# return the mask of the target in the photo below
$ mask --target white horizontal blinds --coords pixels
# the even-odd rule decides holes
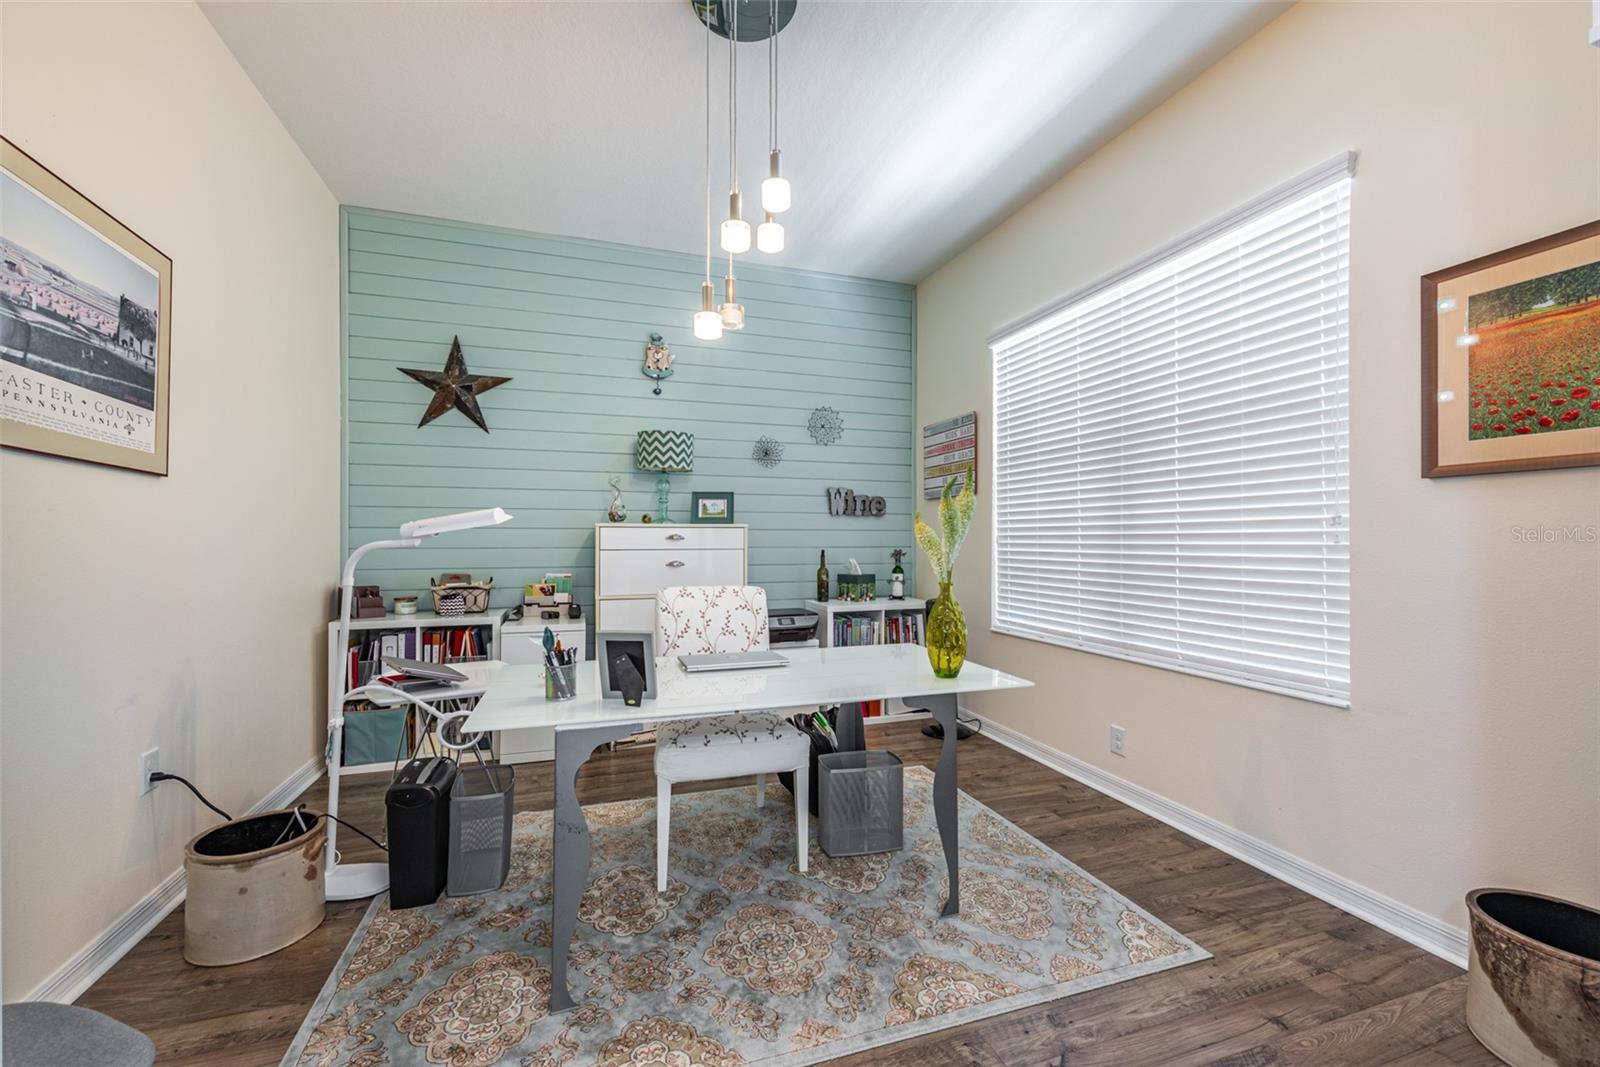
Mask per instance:
[[[1349,178],[1342,172],[1324,181],[1024,326],[994,341],[995,629],[1005,632],[1343,704],[1349,695],[1347,372]]]

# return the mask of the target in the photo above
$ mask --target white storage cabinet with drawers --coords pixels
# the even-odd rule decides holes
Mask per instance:
[[[596,588],[595,631],[654,631],[655,593],[663,587],[699,585],[747,585],[747,526],[742,524],[601,524],[596,524]]]

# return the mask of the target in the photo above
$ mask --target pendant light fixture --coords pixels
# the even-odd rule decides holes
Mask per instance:
[[[730,178],[729,217],[722,222],[720,230],[720,247],[731,255],[745,253],[751,248],[751,227],[741,216],[741,198],[738,185],[737,108],[737,48],[739,0],[731,0],[730,6],[732,10],[730,30],[728,36],[730,48],[729,73]]]
[[[790,182],[781,176],[781,152],[778,147],[776,127],[777,99],[777,0],[769,0],[769,176],[761,184],[761,202],[767,219],[762,227],[775,226],[774,237],[768,242],[776,245],[770,248],[759,244],[763,251],[779,252],[783,246],[782,226],[774,221],[773,216],[789,209],[791,202]]]
[[[730,253],[728,261],[728,272],[725,278],[725,302],[719,307],[722,326],[726,330],[743,330],[745,323],[745,310],[743,305],[736,302],[735,292],[736,280],[734,274],[733,257]]]
[[[749,250],[751,242],[750,225],[740,217],[740,199],[737,180],[737,72],[738,0],[732,0],[729,4],[732,10],[728,39],[730,43],[729,73],[730,147],[730,218],[722,223],[721,243],[728,256],[724,301],[719,310],[723,327],[727,330],[742,330],[745,324],[744,306],[736,301],[736,280],[734,274],[734,256]]]
[[[711,30],[708,22],[706,35],[705,56],[705,267],[701,293],[701,308],[693,317],[693,333],[698,340],[719,340],[724,331],[721,313],[714,307],[714,288],[711,278],[711,229],[712,225],[711,204]]]

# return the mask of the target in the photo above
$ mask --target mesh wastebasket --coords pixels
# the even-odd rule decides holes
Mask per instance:
[[[830,858],[900,850],[903,846],[903,765],[897,756],[884,750],[825,753],[818,757],[819,844]]]
[[[450,896],[481,894],[499,889],[508,877],[512,844],[514,772],[512,766],[480,764],[457,775],[451,791],[448,870],[446,892]]]

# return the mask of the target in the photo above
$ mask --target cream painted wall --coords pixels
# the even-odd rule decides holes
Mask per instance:
[[[191,777],[218,805],[236,812],[255,803],[319,753],[320,634],[339,565],[339,292],[337,203],[197,8],[188,3],[0,4],[3,133],[173,258],[174,281],[169,478],[8,451],[0,455],[0,733],[3,748],[3,993],[6,1001],[22,998],[180,865],[186,839],[217,820],[176,783],[137,798],[138,754],[159,745],[164,769]]]
[[[1419,275],[1600,217],[1600,53],[1587,44],[1590,4],[1302,4],[1287,13],[918,286],[918,417],[924,423],[991,403],[988,334],[1349,147],[1361,151],[1353,200],[1351,285],[1353,704],[1345,711],[988,632],[991,531],[985,500],[959,566],[956,593],[969,614],[972,658],[1036,679],[1035,691],[974,702],[995,720],[1460,928],[1466,924],[1462,894],[1481,884],[1518,884],[1600,905],[1600,543],[1519,543],[1516,528],[1600,525],[1600,471],[1589,469],[1426,481],[1419,477]],[[1108,754],[1109,723],[1129,729],[1127,758]],[[982,458],[989,457],[991,417],[980,415]]]

